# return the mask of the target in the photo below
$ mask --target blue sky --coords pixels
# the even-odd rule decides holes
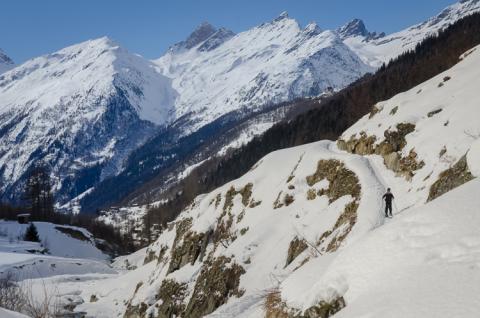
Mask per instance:
[[[127,48],[148,58],[158,58],[170,45],[183,39],[201,22],[207,21],[217,26],[223,26],[238,32],[272,19],[283,11],[288,11],[289,15],[304,25],[315,20],[322,29],[335,28],[356,17],[363,19],[369,30],[390,33],[419,22],[437,13],[456,0],[406,0],[398,1],[376,0],[239,0],[134,0],[42,0],[11,0],[0,2],[0,47],[18,63],[32,57],[52,52],[78,42],[107,35]]]

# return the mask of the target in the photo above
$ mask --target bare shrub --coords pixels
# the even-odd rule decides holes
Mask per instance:
[[[20,312],[25,308],[26,304],[25,297],[24,293],[16,281],[14,274],[10,272],[8,272],[0,278],[0,307],[10,310]]]
[[[61,312],[61,307],[59,303],[58,290],[54,287],[48,288],[43,280],[42,282],[42,288],[41,292],[36,295],[33,294],[32,285],[31,283],[26,283],[22,284],[22,288],[25,300],[26,306],[22,312],[33,318],[55,318],[60,316]]]
[[[266,318],[288,318],[289,315],[287,305],[282,301],[280,291],[278,287],[266,290],[264,297],[263,306]]]
[[[0,307],[13,311],[23,313],[33,318],[54,318],[59,316],[61,308],[58,301],[58,293],[55,287],[49,288],[46,285],[42,280],[42,289],[40,293],[34,295],[31,282],[25,281],[19,282],[14,274],[8,271],[6,274],[0,277]]]

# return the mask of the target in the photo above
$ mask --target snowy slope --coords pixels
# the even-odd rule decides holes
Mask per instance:
[[[53,304],[66,313],[70,312],[78,303],[79,298],[76,290],[70,294],[65,295],[66,289],[58,287],[57,282],[69,283],[75,285],[81,282],[108,278],[116,275],[117,271],[108,265],[108,256],[96,248],[93,236],[86,229],[43,222],[35,222],[41,241],[40,243],[22,241],[27,226],[10,221],[0,221],[0,280],[10,276],[22,290],[28,300],[28,308],[35,301],[42,305],[47,299]],[[0,317],[27,317],[22,315],[8,312],[0,308]],[[25,307],[22,311],[29,314],[34,312]]]
[[[342,292],[347,303],[346,307],[334,317],[402,317],[438,317],[447,316],[467,318],[478,317],[479,308],[480,276],[478,272],[480,261],[480,236],[478,230],[480,223],[480,218],[478,213],[480,184],[478,179],[468,183],[421,207],[403,212],[397,219],[370,234],[353,248],[347,249],[330,264],[326,270],[315,270],[323,265],[318,259],[288,278],[282,286],[284,296],[291,306],[307,306],[326,295]]]
[[[12,188],[34,161],[43,160],[48,161],[58,179],[55,186],[57,191],[62,191],[67,198],[81,194],[99,179],[118,172],[126,156],[154,132],[156,126],[167,124],[171,119],[176,93],[172,90],[170,80],[156,72],[152,63],[122,48],[108,38],[100,38],[63,49],[55,53],[33,59],[0,76],[0,165],[2,172],[2,190],[11,195],[15,193]],[[85,180],[88,168],[95,172],[91,180]]]
[[[352,26],[358,26],[358,20],[354,20],[338,30],[343,38],[345,44],[357,54],[366,63],[374,67],[378,67],[396,57],[404,52],[415,48],[415,46],[428,36],[434,35],[440,31],[461,18],[473,13],[480,11],[480,0],[463,0],[452,5],[446,8],[439,14],[423,22],[398,32],[383,37],[378,35],[369,33],[364,27],[353,29],[353,33],[344,31],[352,31]],[[356,21],[357,24],[351,23]],[[364,23],[360,21],[362,26]]]
[[[1,308],[0,309],[0,316],[3,318],[27,318],[29,317],[22,314],[14,312]]]
[[[345,232],[350,233],[349,238],[342,243],[347,244],[383,222],[379,211],[381,203],[378,197],[384,189],[365,159],[336,152],[333,142],[320,142],[313,144],[276,152],[267,156],[245,176],[222,187],[207,195],[199,197],[194,204],[176,221],[177,225],[161,235],[158,241],[145,252],[145,258],[152,253],[155,255],[142,279],[143,283],[130,303],[131,309],[146,299],[151,299],[165,279],[172,279],[181,284],[188,284],[188,294],[183,301],[188,302],[201,269],[209,270],[209,262],[205,259],[214,260],[219,259],[224,255],[233,257],[230,267],[235,263],[243,267],[246,272],[242,277],[238,288],[245,291],[242,300],[258,296],[258,292],[272,286],[272,277],[285,277],[312,251],[308,250],[288,267],[284,269],[290,242],[297,236],[315,242],[322,233],[333,228],[348,203],[356,200],[350,195],[344,195],[330,204],[326,195],[310,200],[306,196],[309,189],[315,192],[328,187],[326,179],[309,187],[305,181],[307,176],[314,174],[319,160],[339,160],[358,177],[361,187],[371,189],[369,192],[362,193],[359,203],[357,224],[352,228],[345,224],[337,228],[332,235],[328,236],[320,249],[327,249],[330,243]],[[213,231],[202,262],[198,259],[192,264],[182,264],[183,267],[168,274],[171,259],[170,255],[175,249],[172,245],[177,234],[177,249],[189,239],[180,232],[181,225],[189,218],[193,221],[187,232],[200,234]],[[107,296],[94,303],[89,305],[92,311],[98,314],[97,306],[101,308],[113,300]],[[251,184],[251,194],[235,194],[231,197],[231,186],[237,191],[242,191]],[[295,201],[288,205],[279,206],[288,195],[292,195]],[[231,217],[232,222],[226,232],[222,233],[222,223],[228,224]],[[166,249],[160,259],[156,259],[162,248]],[[147,269],[143,266],[135,271],[143,272]],[[231,205],[231,211],[222,213]],[[153,299],[149,311],[154,309]],[[106,313],[97,317],[109,317]],[[88,306],[83,305],[82,310],[86,310]],[[157,264],[152,269],[152,263]],[[277,160],[280,155],[282,161]],[[272,174],[272,170],[278,173]]]
[[[13,68],[15,65],[12,59],[10,58],[0,49],[0,75],[5,72]]]
[[[381,144],[387,131],[396,131],[399,124],[406,123],[414,125],[414,130],[405,136],[406,145],[391,160],[394,166],[396,160],[402,158],[412,158],[416,163],[418,169],[412,169],[412,165],[405,167],[405,171],[395,171],[383,176],[388,183],[398,184],[398,191],[404,192],[401,209],[414,205],[423,204],[429,195],[430,185],[437,180],[442,172],[451,167],[467,154],[472,145],[480,136],[480,116],[476,116],[478,112],[478,94],[479,84],[477,79],[480,75],[480,48],[476,47],[464,54],[456,66],[417,86],[408,91],[398,95],[387,101],[378,103],[371,114],[366,116],[346,131],[340,139],[347,142],[353,140],[350,145],[362,140],[362,135],[375,140],[372,144],[372,148]],[[403,183],[396,182],[398,173],[403,174],[407,173],[411,181]],[[382,162],[386,160],[380,156],[374,154],[372,159]],[[356,151],[360,150],[358,142]],[[401,170],[403,167],[393,167]],[[422,161],[424,166],[420,168]]]
[[[193,123],[192,130],[197,128],[233,110],[245,108],[245,111],[257,110],[269,105],[299,97],[320,95],[329,88],[338,89],[342,88],[372,69],[364,64],[340,39],[334,32],[321,30],[314,22],[302,29],[297,22],[284,13],[274,20],[233,36],[231,32],[223,29],[217,30],[209,24],[203,24],[185,41],[174,46],[163,56],[155,61],[163,75],[173,78],[173,86],[179,94],[176,104],[176,117],[191,114]]]
[[[464,54],[456,66],[410,90],[376,105],[372,111],[349,129],[338,142],[323,141],[271,153],[262,159],[244,176],[196,199],[155,243],[145,249],[143,267],[136,253],[131,260],[137,268],[124,275],[126,281],[131,279],[130,296],[120,297],[114,288],[98,286],[103,296],[94,304],[82,304],[82,309],[102,317],[100,311],[110,308],[114,313],[125,312],[125,317],[146,317],[170,310],[181,316],[198,317],[211,313],[210,317],[265,317],[264,301],[276,301],[269,308],[268,317],[291,317],[307,310],[311,313],[329,307],[341,317],[437,317],[445,313],[449,316],[475,317],[480,308],[477,296],[480,276],[476,270],[480,261],[478,250],[480,239],[478,209],[479,174],[480,166],[480,120],[477,103],[480,51],[478,47]],[[393,220],[383,218],[381,194],[390,186],[396,196]],[[431,197],[439,183],[444,193]]]
[[[48,249],[48,254],[54,256],[91,259],[100,260],[107,260],[108,256],[98,249],[95,245],[95,241],[91,233],[84,229],[76,227],[63,225],[58,225],[46,222],[34,222],[38,232],[41,243],[29,242],[22,241],[22,238],[28,226],[27,224],[22,224],[12,221],[0,221],[0,252],[26,253],[30,250],[37,251],[41,251],[45,248]],[[77,233],[78,237],[73,236],[68,233],[69,229]]]

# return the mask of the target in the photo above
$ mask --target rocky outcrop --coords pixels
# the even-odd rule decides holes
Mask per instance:
[[[263,306],[265,313],[265,318],[327,318],[331,317],[345,307],[346,305],[345,301],[343,297],[337,297],[336,299],[329,301],[320,301],[317,305],[313,306],[302,312],[303,311],[293,308],[289,308],[281,298],[279,290],[275,289],[267,293]]]
[[[249,183],[242,188],[238,190],[236,190],[233,186],[227,191],[224,204],[223,211],[224,214],[230,212],[233,206],[233,200],[236,195],[241,195],[242,199],[242,204],[246,207],[249,205],[252,194],[253,184]]]
[[[196,318],[202,317],[212,312],[225,303],[231,296],[241,297],[244,291],[239,288],[240,280],[240,276],[245,273],[243,267],[234,262],[231,258],[221,256],[213,260],[207,260],[202,268],[201,272],[196,282],[194,290],[183,317]]]
[[[287,256],[285,267],[292,263],[294,259],[307,249],[308,246],[305,240],[295,237],[290,243],[288,251]]]
[[[355,154],[362,155],[369,155],[376,154],[383,157],[385,166],[392,171],[396,172],[397,176],[402,176],[409,180],[414,176],[414,172],[425,166],[423,161],[418,161],[418,156],[414,149],[410,149],[408,156],[402,157],[401,152],[407,144],[405,137],[415,130],[415,125],[410,123],[398,123],[395,130],[386,130],[384,133],[384,140],[378,143],[375,135],[369,136],[364,132],[360,132],[360,137],[353,136],[347,141],[340,139],[336,142],[339,149]]]
[[[126,311],[123,318],[143,318],[148,307],[143,301],[142,303],[137,306],[132,306],[129,304],[126,309]]]
[[[182,284],[172,279],[167,279],[163,281],[156,298],[162,301],[157,307],[157,314],[156,318],[169,318],[180,317],[183,312],[184,312],[185,308],[184,300],[188,293],[187,289],[187,285],[183,283]]]
[[[158,258],[157,257],[155,251],[148,248],[147,247],[146,255],[143,263],[144,265],[149,263],[153,261]]]
[[[169,266],[168,273],[173,272],[181,268],[187,264],[193,265],[200,256],[200,255],[204,253],[209,239],[209,233],[198,233],[188,231],[183,237],[182,243],[179,245],[177,244],[172,250],[171,256],[171,260]]]
[[[192,218],[186,218],[176,223],[176,235],[172,247],[170,265],[169,263],[168,274],[179,269],[189,263],[194,264],[201,252],[202,247],[206,238],[205,233],[196,233],[189,230],[192,224]]]
[[[320,301],[318,305],[313,306],[306,310],[303,315],[297,318],[327,318],[332,316],[338,312],[346,306],[345,301],[343,297],[340,297],[330,302]]]
[[[326,249],[327,252],[332,252],[336,251],[347,236],[355,224],[357,219],[357,210],[359,205],[357,199],[348,203],[345,207],[344,212],[340,215],[335,224],[333,228],[327,236],[331,236],[331,233],[336,233],[334,237],[331,240]]]
[[[326,195],[331,203],[344,196],[350,195],[353,199],[345,207],[344,211],[338,218],[333,228],[323,233],[317,243],[319,246],[324,244],[323,250],[329,252],[335,252],[350,232],[357,220],[357,211],[359,204],[361,191],[361,187],[358,178],[353,171],[347,169],[343,163],[337,160],[320,160],[317,165],[317,169],[313,175],[307,176],[306,180],[308,185],[312,186],[325,179],[330,183],[326,189],[321,189],[317,192],[310,188],[307,192],[307,199],[312,200],[319,196]]]
[[[444,171],[440,174],[438,179],[430,188],[429,195],[427,201],[430,201],[455,188],[473,179],[473,176],[469,170],[465,154],[457,163],[450,168]]]
[[[343,163],[337,160],[320,160],[317,165],[317,169],[314,174],[306,177],[307,184],[311,187],[317,183],[325,179],[328,180],[329,184],[328,188],[318,194],[320,195],[327,195],[330,203],[345,195],[350,195],[357,199],[360,197],[360,186],[359,181],[355,174],[351,170],[347,169]]]

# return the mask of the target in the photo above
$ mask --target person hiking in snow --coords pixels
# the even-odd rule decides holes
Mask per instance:
[[[392,202],[394,198],[394,196],[391,192],[391,190],[392,189],[388,188],[386,193],[383,196],[384,201],[385,199],[385,217],[392,217]]]

